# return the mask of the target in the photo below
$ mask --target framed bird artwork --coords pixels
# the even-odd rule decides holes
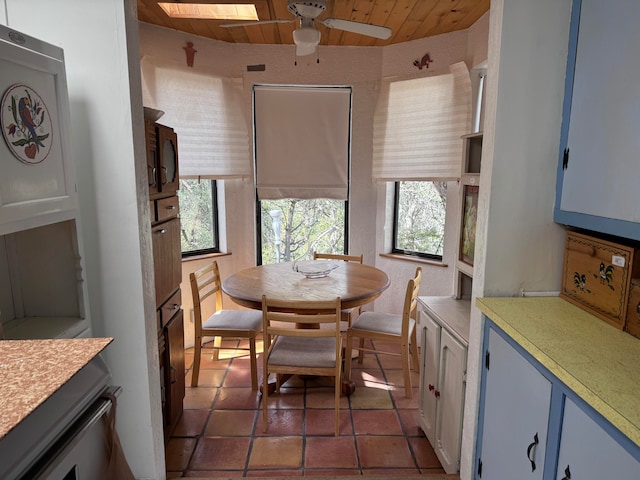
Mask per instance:
[[[52,141],[52,125],[49,111],[45,103],[35,90],[26,85],[16,84],[9,87],[4,94],[1,103],[1,114],[2,132],[7,146],[16,158],[25,164],[36,164],[45,160],[50,152]]]

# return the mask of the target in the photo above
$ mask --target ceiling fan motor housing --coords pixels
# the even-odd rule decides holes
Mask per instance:
[[[321,14],[325,10],[326,6],[326,1],[303,1],[289,0],[288,5],[288,10],[295,15],[300,17],[315,18]]]

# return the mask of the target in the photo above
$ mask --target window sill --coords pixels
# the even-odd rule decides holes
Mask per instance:
[[[444,263],[440,261],[423,258],[411,255],[392,254],[386,253],[381,253],[380,256],[386,258],[394,260],[406,261],[439,267],[448,267],[448,264]]]
[[[217,253],[213,253],[207,254],[182,257],[182,262],[184,263],[192,261],[200,260],[204,259],[221,257],[231,255],[230,251],[229,253],[223,252],[219,252]]]

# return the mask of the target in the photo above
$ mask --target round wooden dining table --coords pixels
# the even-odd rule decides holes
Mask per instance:
[[[332,300],[340,296],[342,309],[347,309],[362,306],[375,300],[389,287],[390,281],[386,273],[374,267],[359,263],[338,261],[333,263],[338,266],[325,277],[317,278],[309,278],[294,270],[292,262],[262,265],[242,270],[226,278],[222,284],[222,289],[235,303],[250,308],[260,310],[262,306],[262,296],[298,301]]]
[[[371,302],[380,296],[390,286],[390,281],[386,273],[374,267],[354,262],[336,261],[337,267],[325,277],[317,278],[308,278],[294,269],[294,263],[282,263],[257,266],[240,271],[226,278],[222,284],[222,290],[237,304],[253,309],[262,310],[262,294],[268,297],[302,301],[319,300],[333,300],[339,296],[341,300],[341,308],[348,309],[361,306]],[[355,390],[355,383],[348,379],[342,379],[342,392],[350,396]],[[276,390],[273,382],[269,388],[270,392]]]

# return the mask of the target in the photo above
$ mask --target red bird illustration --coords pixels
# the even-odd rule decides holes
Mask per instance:
[[[423,67],[429,68],[429,64],[433,61],[430,57],[430,53],[426,53],[420,60],[415,60],[412,64],[418,68],[418,69],[422,70]]]
[[[20,118],[22,122],[29,132],[31,136],[28,140],[31,142],[35,143],[37,149],[41,146],[44,147],[37,134],[35,130],[36,125],[32,119],[29,99],[26,97],[22,97],[19,101],[18,107],[18,111]]]

